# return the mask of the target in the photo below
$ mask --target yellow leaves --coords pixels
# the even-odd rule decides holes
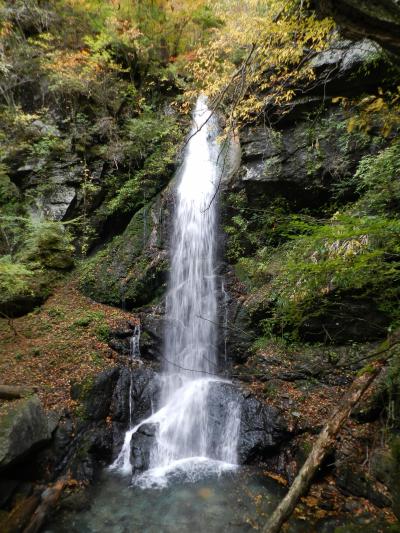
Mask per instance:
[[[2,39],[6,38],[13,33],[13,24],[9,21],[5,21],[1,23],[0,32],[0,39]]]
[[[347,125],[347,129],[348,133],[352,133],[358,126],[359,124],[358,117],[356,116],[352,116],[348,121]]]
[[[339,97],[333,97],[331,101],[335,104],[338,103],[344,104],[347,100],[347,98],[342,96],[337,96]]]
[[[378,97],[380,98],[376,98],[367,106],[366,111],[367,112],[371,113],[375,112],[379,112],[387,108],[387,105],[382,97]]]
[[[280,484],[284,486],[286,486],[288,485],[288,481],[282,476],[276,473],[269,471],[263,471],[263,474],[276,481]]]
[[[351,102],[344,98],[340,100],[343,106],[348,108],[352,106],[352,116],[348,119],[347,128],[348,133],[352,133],[358,130],[359,131],[369,132],[372,127],[380,127],[382,136],[386,138],[389,137],[393,130],[400,125],[400,107],[398,102],[400,97],[400,88],[396,93],[386,92],[380,87],[378,90],[378,96],[370,95],[357,102]],[[339,102],[340,97],[336,100]]]
[[[332,36],[333,21],[329,19],[318,20],[315,16],[310,16],[300,9],[300,5],[296,3],[285,4],[282,0],[266,0],[262,2],[255,0],[246,0],[242,2],[231,2],[227,0],[220,0],[215,5],[216,14],[224,21],[224,25],[214,32],[214,39],[205,47],[198,50],[196,60],[188,67],[198,88],[215,99],[223,94],[223,104],[231,105],[235,108],[228,121],[227,128],[233,130],[240,124],[256,117],[268,105],[285,105],[294,98],[296,86],[315,80],[315,72],[303,59],[309,49],[317,50],[325,47]]]

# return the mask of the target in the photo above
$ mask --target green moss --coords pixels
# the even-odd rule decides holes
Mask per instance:
[[[161,244],[160,239],[155,238],[160,232],[160,228],[155,221],[154,215],[159,213],[158,198],[148,204],[134,215],[123,234],[114,238],[106,247],[91,258],[82,262],[79,268],[79,285],[83,292],[98,301],[117,306],[123,304],[131,308],[146,304],[160,296],[167,266],[165,255],[156,246]]]
[[[110,338],[110,328],[107,323],[101,323],[96,327],[95,332],[96,336],[100,341],[104,342],[108,342]]]

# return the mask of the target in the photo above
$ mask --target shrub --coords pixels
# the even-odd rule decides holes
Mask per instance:
[[[282,326],[288,325],[297,326],[332,296],[349,291],[374,299],[379,307],[391,316],[394,321],[400,318],[397,303],[400,293],[399,283],[400,279],[400,220],[368,216],[358,217],[344,214],[333,217],[329,224],[317,226],[311,234],[298,237],[275,252],[265,249],[254,259],[245,259],[241,261],[250,272],[254,285],[259,287],[271,279],[269,297],[274,305],[274,320]]]

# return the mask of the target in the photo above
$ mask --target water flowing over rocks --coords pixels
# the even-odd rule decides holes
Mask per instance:
[[[218,436],[224,429],[229,410],[234,406],[239,406],[240,422],[237,449],[240,464],[246,464],[257,458],[261,458],[273,452],[284,440],[287,435],[286,427],[277,409],[261,403],[252,394],[243,391],[235,384],[224,382],[212,382],[208,400],[214,435],[215,445],[218,441]]]
[[[207,399],[207,407],[209,414],[210,433],[209,438],[209,448],[210,458],[218,459],[218,446],[231,410],[236,406],[240,422],[237,449],[239,464],[248,464],[255,460],[273,454],[288,436],[287,429],[277,409],[261,403],[252,394],[242,391],[236,384],[220,381],[211,381]],[[134,474],[147,469],[150,464],[150,452],[156,437],[157,423],[144,423],[132,437],[130,451],[132,470]],[[140,417],[136,417],[136,413],[134,409],[135,425],[140,421]],[[129,387],[125,380],[125,398]]]

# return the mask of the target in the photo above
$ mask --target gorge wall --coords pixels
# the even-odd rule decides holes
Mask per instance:
[[[282,109],[267,109],[257,121],[242,128],[234,148],[242,155],[219,189],[221,255],[217,271],[224,283],[219,302],[221,331],[218,350],[228,360],[227,369],[243,390],[244,417],[240,451],[241,463],[256,462],[287,482],[293,480],[331,409],[340,399],[356,373],[365,367],[364,357],[378,348],[397,319],[398,226],[394,222],[400,209],[398,124],[391,120],[391,110],[380,102],[381,91],[392,90],[398,81],[397,53],[398,8],[395,2],[383,2],[377,19],[364,3],[340,2],[342,9],[330,2],[316,2],[321,12],[337,16],[344,33],[332,47],[311,59],[317,78],[305,94],[298,94]],[[0,467],[4,476],[1,507],[9,514],[17,501],[38,502],[43,486],[68,473],[79,483],[92,482],[100,465],[108,464],[117,456],[128,422],[129,377],[126,368],[130,339],[139,319],[142,327],[141,355],[145,365],[135,368],[132,401],[137,422],[149,415],[157,387],[156,373],[160,364],[164,318],[164,299],[169,262],[168,251],[174,205],[174,173],[180,162],[180,151],[189,123],[170,106],[181,90],[178,81],[159,75],[157,90],[143,89],[136,73],[134,78],[135,98],[144,94],[155,105],[140,116],[131,112],[129,90],[110,102],[110,93],[78,99],[74,121],[53,101],[43,113],[36,94],[50,99],[47,78],[43,73],[28,81],[20,100],[25,113],[18,123],[5,114],[3,138],[12,134],[18,141],[11,147],[4,142],[4,202],[22,216],[33,213],[52,223],[78,221],[73,243],[88,257],[72,258],[71,245],[58,225],[33,243],[41,252],[37,281],[21,294],[0,302],[0,310],[8,315],[22,315],[44,302],[55,283],[74,267],[72,278],[83,294],[101,304],[119,307],[132,314],[107,331],[104,339],[114,355],[108,369],[72,384],[73,407],[46,417],[34,395],[12,404],[16,412],[1,429]],[[311,521],[323,510],[350,517],[368,503],[367,519],[373,532],[389,510],[399,516],[399,375],[397,355],[353,415],[328,464],[323,466],[317,491],[326,506],[304,511]],[[16,438],[22,438],[27,409],[34,422],[30,441],[17,458],[10,455]],[[85,504],[84,496],[71,493],[61,503],[72,508]],[[146,464],[146,435],[144,431],[136,459],[138,468]],[[12,520],[27,524],[28,507],[21,507]],[[37,32],[21,14],[17,14],[25,32]],[[140,73],[141,66],[134,64],[130,68]]]

